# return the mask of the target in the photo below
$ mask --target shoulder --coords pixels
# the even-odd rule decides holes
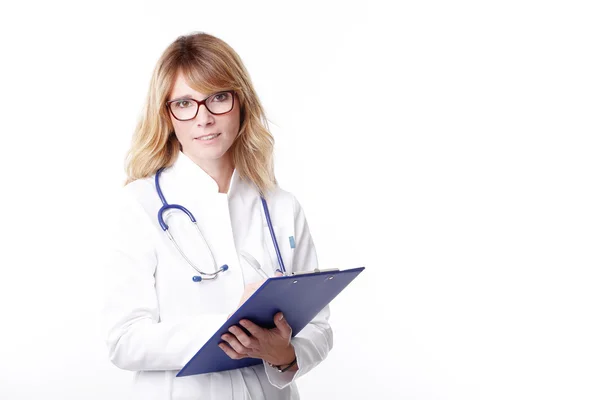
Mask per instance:
[[[121,192],[123,197],[128,198],[132,200],[136,200],[140,202],[154,192],[154,175],[146,178],[138,179],[129,183],[123,187]]]
[[[155,239],[156,229],[156,224],[154,223],[156,216],[156,210],[152,210],[150,194],[153,187],[151,178],[146,178],[131,182],[124,186],[118,187],[111,199],[111,212],[108,217],[106,222],[111,228],[112,236],[108,239],[113,247],[119,249],[125,248],[134,249],[132,248],[141,249],[146,246],[151,246]]]
[[[265,196],[265,200],[269,203],[281,203],[286,205],[289,207],[294,207],[297,202],[295,195],[288,191],[278,186],[276,186],[268,192]]]
[[[296,196],[292,193],[278,186],[267,193],[265,200],[267,201],[269,209],[274,211],[270,212],[290,217],[295,221],[299,216],[303,216],[303,212],[302,207]]]
[[[154,174],[150,177],[139,179],[129,183],[120,189],[120,191],[117,196],[117,205],[121,210],[121,212],[131,212],[139,214],[140,211],[144,211],[149,217],[152,213],[152,210],[156,208],[156,202],[158,198],[155,190],[154,179]]]

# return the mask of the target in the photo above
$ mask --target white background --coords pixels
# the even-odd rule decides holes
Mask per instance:
[[[270,119],[276,140],[276,172],[281,186],[295,194],[305,209],[323,267],[368,267],[331,305],[335,344],[327,360],[298,383],[304,399],[600,399],[599,247],[600,231],[599,147],[600,65],[600,13],[593,1],[472,1],[366,2],[222,2],[217,0],[165,2],[3,2],[0,11],[1,155],[0,399],[122,399],[132,374],[109,364],[98,317],[102,302],[102,245],[111,231],[111,200],[124,180],[123,159],[144,101],[151,73],[161,52],[179,35],[202,30],[226,40],[242,57]]]

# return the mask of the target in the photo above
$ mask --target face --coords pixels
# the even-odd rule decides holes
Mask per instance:
[[[231,162],[228,151],[238,134],[240,127],[240,114],[239,101],[234,94],[234,106],[230,112],[219,115],[215,115],[208,111],[205,104],[201,105],[195,118],[190,120],[182,121],[176,119],[170,111],[169,113],[176,135],[182,147],[182,151],[199,165],[206,165],[211,164],[219,166],[226,162]],[[202,101],[215,93],[201,93],[196,91],[189,86],[183,75],[179,73],[167,101],[178,99],[192,99]],[[188,106],[193,103],[183,101],[173,106]],[[221,95],[214,98],[213,105],[226,96]],[[211,139],[210,135],[217,135]],[[211,108],[214,112],[216,106]]]

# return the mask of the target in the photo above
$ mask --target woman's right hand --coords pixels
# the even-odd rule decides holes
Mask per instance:
[[[228,315],[228,320],[234,312],[249,298],[253,295],[256,290],[267,280],[263,278],[263,280],[246,285],[243,292],[242,296],[238,305],[234,311]],[[283,274],[276,271],[275,276],[283,276]]]
[[[238,308],[250,297],[254,294],[254,292],[267,280],[263,280],[253,283],[246,285],[243,293],[239,303],[237,307]]]

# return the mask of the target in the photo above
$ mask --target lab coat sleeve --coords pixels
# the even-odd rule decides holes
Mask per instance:
[[[111,230],[115,240],[105,260],[105,298],[103,314],[107,336],[106,341],[111,362],[120,368],[133,371],[170,370],[180,370],[226,319],[226,315],[215,314],[176,322],[161,322],[155,287],[154,274],[157,263],[155,247],[157,231],[151,224],[148,216],[139,203],[124,191],[118,211],[119,218]]]
[[[328,321],[330,314],[328,305],[323,310],[319,312],[311,322],[290,341],[296,352],[298,371],[287,371],[282,373],[264,363],[267,376],[271,384],[280,389],[287,386],[311,370],[326,358],[333,345],[333,333]],[[293,261],[292,271],[312,270],[319,267],[315,248],[304,213],[298,201],[294,198],[295,234],[296,246]]]

